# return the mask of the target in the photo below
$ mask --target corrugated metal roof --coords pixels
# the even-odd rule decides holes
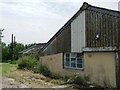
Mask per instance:
[[[40,52],[43,47],[46,43],[37,43],[39,44],[35,44],[35,45],[30,47],[30,48],[22,50],[24,51],[18,52],[22,54],[29,53],[36,53]]]

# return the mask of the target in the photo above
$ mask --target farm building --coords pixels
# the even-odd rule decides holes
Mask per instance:
[[[40,53],[43,47],[46,43],[38,43],[28,48],[23,50],[18,53],[19,55],[20,56],[26,54],[38,54],[39,51]]]
[[[40,62],[48,67],[51,71],[51,72],[62,76],[75,74],[76,73],[80,75],[86,75],[90,77],[90,82],[99,85],[103,86],[105,85],[115,87],[120,87],[120,12],[90,5],[89,4],[85,2],[75,15],[51,38],[48,42],[42,49],[41,53]]]

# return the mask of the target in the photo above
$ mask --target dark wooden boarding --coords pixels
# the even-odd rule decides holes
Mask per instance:
[[[91,48],[102,47],[113,47],[113,48],[117,47],[117,49],[120,49],[120,12],[118,11],[111,10],[103,8],[97,7],[90,5],[87,3],[83,3],[83,5],[71,19],[56,33],[48,42],[44,47],[42,50],[41,56],[42,55],[47,55],[54,54],[62,52],[70,52],[71,50],[71,27],[70,25],[73,20],[83,11],[85,11],[85,39],[86,37],[85,43],[85,47]],[[99,37],[100,38],[96,38],[97,34]]]
[[[86,16],[85,14],[85,20],[86,22],[85,21],[86,32],[85,30],[86,34],[86,47],[113,47],[117,46],[116,47],[120,46],[120,12],[106,9],[102,8],[100,8],[91,6],[87,8],[85,12]],[[97,40],[96,37],[98,34],[99,36],[99,37]]]
[[[40,54],[43,55],[48,55],[60,53],[64,51],[65,52],[70,52],[71,50],[71,29],[70,31],[71,27],[69,24],[68,26],[64,28],[64,29],[61,33],[61,34],[54,36],[56,37],[52,40],[51,41],[49,44],[50,45],[44,46],[46,47],[42,53]]]

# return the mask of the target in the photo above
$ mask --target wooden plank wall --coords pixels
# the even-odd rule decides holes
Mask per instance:
[[[52,41],[50,43],[44,50],[45,51],[42,51],[41,55],[50,55],[59,53],[64,52],[70,52],[71,50],[71,26],[69,23],[60,34],[55,36],[55,39]]]
[[[117,17],[117,15],[115,16],[108,13],[110,12],[106,12],[109,14],[103,13],[102,13],[96,10],[92,10],[88,9],[87,11],[86,9],[86,13],[85,17],[86,23],[85,21],[86,25],[86,47],[109,47],[120,46],[120,26],[119,28],[120,24],[120,17]],[[99,39],[96,39],[96,35],[98,34],[99,35]]]
[[[119,48],[120,50],[120,19],[119,17],[118,19],[118,38]],[[120,17],[120,13],[119,16]]]

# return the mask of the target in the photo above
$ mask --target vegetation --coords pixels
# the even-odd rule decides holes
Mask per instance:
[[[59,79],[53,79],[49,82],[59,85],[62,85],[67,84],[63,81],[65,80]]]
[[[89,77],[87,76],[80,76],[76,74],[75,75],[69,76],[67,76],[63,77],[63,80],[68,84],[74,84],[83,85],[87,85],[88,80],[89,82]]]
[[[37,63],[37,61],[35,57],[29,56],[24,56],[18,59],[18,69],[25,69],[32,70],[35,66]]]
[[[23,49],[26,49],[36,44],[35,43],[34,44],[26,44],[25,46],[24,44],[21,43],[18,43],[16,42],[14,43],[14,46],[13,45],[12,43],[8,44],[7,46],[4,42],[2,42],[2,62],[6,62],[7,63],[18,59],[18,52],[22,51]],[[14,54],[14,60],[12,60],[13,54]],[[14,51],[12,49],[14,49]],[[14,48],[13,48],[14,47]]]
[[[38,62],[36,66],[35,66],[33,70],[35,73],[39,73],[44,75],[45,76],[50,76],[51,75],[49,69],[45,66]]]
[[[11,63],[7,66],[9,67],[9,65],[16,64],[18,64],[18,69],[26,69],[34,71],[35,73],[39,73],[45,75],[45,76],[49,76],[50,74],[50,72],[47,67],[42,65],[38,62],[39,56],[38,54],[26,55],[25,55],[22,57],[18,59],[18,56],[19,52],[23,50],[24,49],[26,49],[34,45],[35,45],[35,43],[31,44],[27,44],[25,45],[21,43],[16,43],[18,42],[11,43],[7,45],[3,42],[2,43],[2,62],[7,63]]]
[[[0,74],[1,72],[3,76],[6,76],[12,78],[21,82],[27,82],[31,83],[31,82],[35,81],[36,84],[36,81],[39,82],[41,81],[37,79],[45,80],[43,81],[53,83],[58,85],[69,84],[74,84],[86,86],[87,85],[87,81],[89,81],[89,78],[87,77],[82,77],[77,75],[61,77],[59,75],[55,75],[51,74],[50,70],[45,66],[41,64],[38,60],[39,60],[39,56],[38,54],[26,55],[25,55],[18,59],[18,52],[23,51],[21,50],[26,49],[36,44],[30,44],[26,45],[19,43],[15,42],[14,44],[14,48],[13,47],[11,43],[7,45],[4,43],[2,43],[2,59],[4,63],[0,64]],[[14,54],[14,58],[13,60],[13,56]],[[34,74],[32,73],[33,71],[34,73]],[[30,78],[30,79],[27,78],[31,77]],[[22,71],[25,70],[27,71]],[[47,76],[49,77],[44,77]],[[13,52],[13,48],[14,50]],[[25,72],[27,73],[24,73]],[[30,75],[31,74],[33,75]],[[27,77],[24,77],[25,76]]]
[[[2,43],[2,58],[3,62],[10,62],[12,59],[12,48],[11,50],[12,44],[11,43],[7,45],[4,43]],[[15,43],[14,50],[14,59],[17,60],[18,58],[18,52],[22,51],[24,49],[24,45],[20,43]]]
[[[3,51],[2,56],[3,62],[10,62],[8,63],[4,63],[0,64],[0,71],[1,69],[0,74],[2,71],[3,76],[11,75],[10,74],[10,72],[15,70],[16,68],[26,70],[26,69],[29,70],[33,71],[35,73],[43,74],[44,76],[48,76],[52,78],[52,80],[48,79],[45,80],[52,82],[50,83],[59,84],[72,84],[85,85],[83,86],[87,85],[87,81],[89,81],[89,77],[83,77],[76,75],[71,76],[59,77],[59,75],[52,75],[47,67],[43,65],[38,61],[39,57],[37,54],[31,55],[25,55],[18,59],[18,52],[23,51],[21,50],[26,49],[32,46],[33,45],[35,44],[24,45],[20,43],[15,43],[14,48],[14,60],[12,60],[12,55],[13,55],[11,47],[12,47],[12,44],[11,43],[7,45],[4,43],[2,43],[2,51],[3,49],[2,53]],[[12,76],[14,76],[13,74]],[[17,60],[19,61],[16,61]]]
[[[3,76],[7,76],[10,72],[11,74],[11,71],[14,71],[16,69],[17,65],[18,64],[11,64],[7,63],[3,63],[1,64],[0,65],[0,74],[1,72]]]
[[[18,61],[18,69],[26,69],[31,70],[35,73],[39,73],[44,75],[45,76],[50,76],[50,72],[48,68],[40,63],[39,62],[37,58],[39,58],[35,55],[30,55],[28,56],[29,55],[21,57]]]
[[[43,74],[44,76],[48,76],[52,78],[53,80],[52,79],[51,83],[60,84],[66,84],[64,83],[68,84],[72,84],[83,85],[83,86],[87,85],[88,80],[89,82],[89,78],[90,77],[86,76],[83,77],[76,74],[71,76],[60,77],[59,75],[52,75],[47,67],[41,64],[37,59],[38,58],[33,55],[32,56],[28,55],[30,56],[25,56],[21,57],[18,61],[18,68],[21,69],[26,69],[31,70],[35,73]]]

